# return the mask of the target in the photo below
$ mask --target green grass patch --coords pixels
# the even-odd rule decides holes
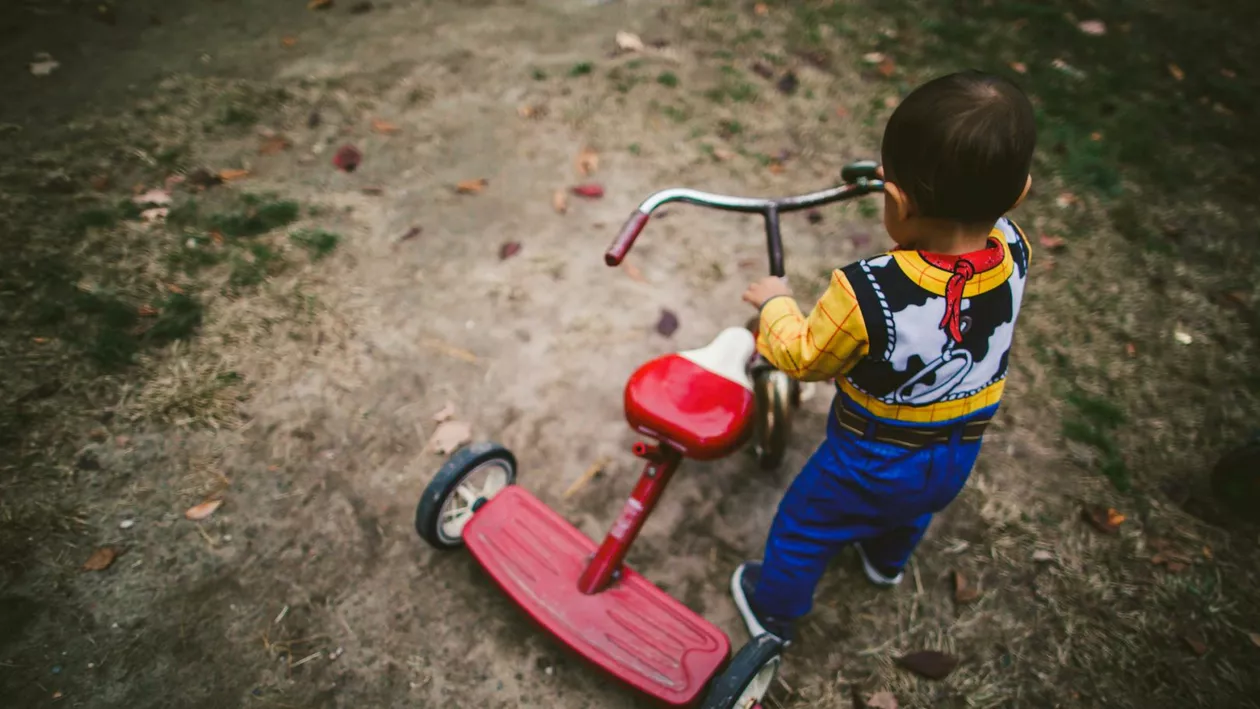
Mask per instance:
[[[1064,418],[1062,431],[1065,438],[1094,448],[1099,454],[1098,469],[1118,490],[1127,491],[1131,489],[1132,481],[1120,448],[1114,437],[1114,431],[1126,422],[1126,418],[1123,411],[1109,400],[1090,396],[1078,391],[1068,392],[1065,399],[1073,409],[1072,413]]]
[[[658,75],[657,79],[657,83],[668,88],[676,88],[680,83],[676,74],[666,71]]]
[[[323,230],[300,230],[290,235],[292,241],[305,249],[313,260],[319,260],[331,254],[337,247],[341,239],[338,234]]]
[[[290,224],[298,218],[300,210],[298,203],[294,201],[277,199],[271,196],[243,195],[243,207],[236,211],[222,213],[211,216],[208,221],[208,226],[226,236],[233,237],[248,237],[257,236]]]
[[[228,282],[231,287],[238,290],[260,284],[270,275],[276,271],[282,263],[280,256],[263,243],[250,243],[247,248],[239,250],[232,254],[231,267]]]
[[[588,75],[592,73],[594,68],[593,64],[590,62],[582,62],[577,64],[576,64],[569,70],[568,75],[571,77],[579,77]]]

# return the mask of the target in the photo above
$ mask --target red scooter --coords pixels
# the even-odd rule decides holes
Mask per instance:
[[[756,355],[754,337],[747,328],[727,328],[705,347],[664,356],[644,364],[630,377],[623,398],[630,427],[657,442],[634,444],[633,453],[645,461],[644,471],[603,542],[598,546],[535,496],[516,485],[516,459],[509,450],[495,443],[476,443],[454,453],[427,486],[416,512],[416,531],[437,550],[465,546],[501,588],[537,622],[575,652],[632,687],[670,706],[693,706],[703,697],[703,709],[758,708],[780,668],[782,646],[771,634],[752,639],[732,659],[726,634],[622,563],[629,549],[684,457],[710,461],[733,453],[751,438],[762,466],[773,467],[781,459],[796,398],[795,382]],[[604,256],[609,267],[619,265],[656,208],[675,201],[730,211],[760,214],[764,217],[771,275],[785,275],[778,215],[854,198],[883,190],[872,162],[847,165],[839,187],[780,200],[745,199],[676,188],[656,193],[641,203]]]

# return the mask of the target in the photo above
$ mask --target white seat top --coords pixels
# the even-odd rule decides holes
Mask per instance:
[[[746,328],[732,327],[723,330],[707,345],[701,348],[679,352],[679,355],[708,371],[734,382],[751,391],[753,387],[747,372],[747,366],[756,348],[755,338]]]

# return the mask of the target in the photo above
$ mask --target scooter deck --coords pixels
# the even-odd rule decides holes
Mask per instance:
[[[723,632],[629,568],[624,568],[620,579],[602,592],[587,596],[578,590],[577,581],[597,545],[531,494],[515,485],[505,488],[481,508],[466,525],[462,534],[467,548],[508,595],[545,628],[578,653],[635,688],[666,703],[681,706],[696,702],[712,678],[729,658],[730,642]]]

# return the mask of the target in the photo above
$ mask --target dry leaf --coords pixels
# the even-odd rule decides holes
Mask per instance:
[[[153,317],[158,315],[159,311],[151,305],[146,304],[141,306],[137,309],[137,314],[142,317]]]
[[[296,45],[298,40],[295,37],[287,36],[281,38],[281,43],[283,47],[290,48]]]
[[[578,172],[583,176],[589,176],[597,171],[599,164],[599,155],[593,148],[585,147],[579,153],[575,161],[575,166]]]
[[[1100,20],[1087,20],[1079,23],[1078,28],[1086,34],[1093,36],[1102,36],[1106,34],[1107,30],[1105,23]]]
[[[194,506],[186,510],[184,514],[186,519],[193,521],[199,521],[207,518],[213,514],[224,502],[220,499],[209,500]]]
[[[242,179],[250,175],[250,171],[245,169],[223,169],[219,171],[218,176],[223,182],[230,182],[236,180]]]
[[[1093,507],[1087,507],[1082,510],[1082,517],[1096,529],[1101,532],[1109,534],[1117,534],[1120,524],[1126,519],[1113,508]]]
[[[736,154],[735,152],[726,148],[718,147],[713,150],[712,154],[714,158],[720,161],[725,162],[735,158]]]
[[[1260,633],[1247,633],[1250,640],[1255,646],[1260,647]]]
[[[1185,346],[1193,343],[1193,337],[1190,333],[1176,329],[1174,332],[1174,338],[1177,343]]]
[[[465,444],[471,441],[472,433],[471,424],[461,421],[449,420],[443,422],[438,425],[428,443],[427,447],[430,451],[440,455],[445,455],[453,452]]]
[[[1012,70],[1020,74],[1027,74],[1028,68],[1026,64],[1022,62],[1011,62],[1009,65]]]
[[[754,62],[751,66],[752,71],[763,79],[769,80],[773,78],[775,72],[772,67],[762,62]]]
[[[961,571],[954,570],[954,595],[956,603],[961,604],[967,604],[972,602],[979,598],[980,594],[979,590],[970,586]]]
[[[1208,650],[1206,643],[1201,639],[1195,636],[1187,635],[1183,636],[1183,640],[1193,653],[1199,656],[1206,654]]]
[[[82,570],[87,571],[101,571],[110,567],[118,555],[118,550],[114,547],[108,546],[96,548],[82,566]]]
[[[670,337],[678,330],[680,323],[676,314],[667,309],[662,309],[658,322],[656,326],[656,331],[663,336]]]
[[[1168,561],[1165,565],[1166,570],[1171,573],[1180,573],[1187,568],[1187,564],[1177,561]]]
[[[624,52],[640,52],[644,50],[645,46],[642,40],[638,35],[629,32],[619,31],[615,34],[615,39],[618,49]]]
[[[177,294],[183,294],[185,293],[184,289],[176,284],[166,284],[165,288],[169,292]]]
[[[588,199],[598,199],[604,197],[604,190],[601,184],[595,183],[586,183],[571,188],[571,192],[576,195]]]
[[[109,175],[105,174],[98,174],[89,179],[89,184],[93,190],[100,192],[106,191],[110,187],[111,179]]]
[[[1137,351],[1136,346],[1132,343],[1126,343],[1125,348],[1126,353],[1130,358],[1137,356]]]
[[[769,11],[768,6],[764,3],[756,3],[753,8],[754,12],[758,16],[764,16],[768,15]]]
[[[566,191],[559,189],[553,193],[552,202],[552,206],[555,212],[559,214],[563,214],[567,213],[568,207],[568,197]]]
[[[257,152],[261,155],[272,155],[277,154],[286,150],[290,147],[290,142],[282,136],[277,135],[266,138],[260,145]]]
[[[418,237],[422,232],[422,228],[417,226],[412,226],[396,241],[400,242],[407,241]]]
[[[501,260],[505,260],[518,254],[522,250],[522,245],[518,242],[514,241],[510,241],[503,244],[501,247],[499,255]]]
[[[331,8],[333,4],[333,0],[310,0],[307,6],[309,10],[323,10]]]
[[[433,420],[437,423],[442,423],[454,418],[456,411],[455,406],[453,402],[447,401],[443,407],[443,408],[433,415]]]
[[[633,264],[624,262],[622,268],[631,279],[640,282],[646,282],[646,279],[639,268]]]
[[[488,180],[484,178],[477,178],[461,181],[456,184],[456,192],[463,194],[477,194],[483,191],[488,185]]]
[[[903,668],[928,679],[939,680],[948,676],[959,664],[959,660],[955,657],[942,652],[929,650],[912,653],[897,659],[896,663]]]
[[[35,337],[31,340],[36,344],[45,344],[49,342],[49,338],[43,337]]]
[[[371,124],[372,131],[379,134],[390,135],[398,132],[401,129],[396,125],[390,122],[380,119],[374,119]]]
[[[1233,79],[1237,76],[1236,72],[1227,68],[1223,68],[1219,70],[1221,75],[1226,78]]]
[[[1055,560],[1054,552],[1047,550],[1035,550],[1032,556],[1033,561],[1038,562],[1050,562]]]
[[[1201,551],[1203,555],[1206,559],[1212,560],[1214,558],[1213,553],[1210,546],[1203,546]]]
[[[32,75],[37,76],[46,76],[50,74],[61,65],[47,53],[37,53],[35,59],[37,59],[29,64],[29,69]]]
[[[892,77],[896,70],[896,66],[893,60],[886,56],[877,66],[877,72],[886,78]]]
[[[132,202],[137,205],[163,205],[170,204],[172,200],[170,193],[162,189],[153,189],[133,197]]]
[[[785,173],[785,167],[783,163],[779,161],[775,160],[770,163],[768,169],[771,174],[779,175]]]
[[[1167,67],[1169,73],[1177,82],[1183,81],[1185,77],[1185,73],[1176,63],[1169,63]]]
[[[1061,208],[1066,208],[1076,203],[1079,199],[1072,192],[1062,192],[1056,199],[1056,205]]]
[[[365,195],[372,196],[379,196],[384,194],[384,188],[376,186],[369,186],[361,188],[360,192]]]
[[[547,115],[549,109],[544,105],[538,105],[524,104],[518,107],[518,114],[521,118],[530,119],[541,119]]]
[[[146,222],[157,222],[165,220],[169,213],[169,209],[164,207],[159,208],[153,208],[141,211],[140,215],[142,220]]]
[[[1041,246],[1049,250],[1056,250],[1061,248],[1066,245],[1066,241],[1061,237],[1042,233],[1039,237],[1039,242]]]
[[[776,84],[777,91],[785,95],[791,95],[795,93],[799,87],[799,79],[793,71],[789,70],[784,74]]]
[[[898,709],[899,705],[897,700],[894,694],[888,691],[880,691],[871,695],[864,700],[865,709]]]
[[[884,61],[886,57],[882,52],[872,52],[864,55],[863,60],[866,64],[877,65]]]
[[[355,147],[347,144],[340,147],[334,155],[333,160],[334,166],[348,173],[353,172],[358,168],[362,161],[362,153]]]
[[[893,109],[897,107],[901,99],[897,96],[893,95],[894,96],[889,96],[884,99],[884,104],[886,108]]]
[[[1100,142],[1103,138],[1103,133],[1099,132],[1100,131],[1096,131],[1091,133],[1091,140],[1095,142]]]

